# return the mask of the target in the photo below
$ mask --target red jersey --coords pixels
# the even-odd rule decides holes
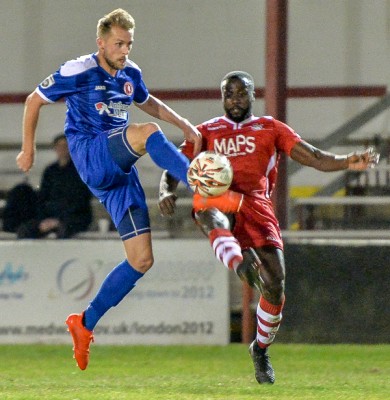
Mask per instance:
[[[280,151],[289,155],[294,145],[302,140],[298,134],[287,125],[271,117],[258,117],[252,116],[239,124],[229,120],[225,115],[207,121],[197,127],[201,133],[203,138],[202,151],[211,150],[226,155],[229,159],[233,168],[233,181],[230,189],[247,195],[259,198],[269,198],[275,185],[277,174],[277,159]],[[185,142],[182,148],[183,152],[188,158],[192,158],[193,143]]]

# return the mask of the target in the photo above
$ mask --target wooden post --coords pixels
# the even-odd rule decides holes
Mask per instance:
[[[265,104],[266,114],[286,123],[287,75],[287,0],[267,0],[266,7],[266,67]],[[287,211],[288,196],[287,157],[282,153],[279,158],[278,169],[278,178],[275,189],[273,199],[275,210],[281,229],[286,229],[288,226],[288,209]]]
[[[287,6],[288,0],[267,0],[266,5],[266,50],[265,55],[266,71],[265,100],[266,114],[270,115],[279,120],[286,122],[287,77]],[[281,229],[286,229],[288,226],[288,214],[287,210],[288,198],[287,160],[285,154],[279,156],[278,169],[279,172],[273,199],[275,210]],[[247,284],[243,284],[242,310],[242,343],[248,343],[253,340],[254,332],[254,323],[250,307],[253,296],[253,291]]]

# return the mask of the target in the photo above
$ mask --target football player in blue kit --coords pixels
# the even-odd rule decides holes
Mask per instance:
[[[129,113],[132,103],[148,114],[173,125],[182,130],[187,141],[194,143],[194,155],[200,151],[201,139],[199,131],[191,124],[161,101],[150,94],[143,80],[140,68],[127,58],[133,46],[135,23],[131,15],[123,9],[116,9],[99,20],[97,26],[97,52],[66,62],[54,73],[45,79],[26,99],[23,120],[23,141],[21,150],[17,157],[17,166],[24,171],[29,171],[34,164],[35,144],[35,135],[41,107],[64,98],[67,106],[65,133],[73,161],[82,179],[109,212],[124,244],[126,259],[114,268],[106,277],[96,296],[82,313],[69,315],[66,322],[74,343],[74,356],[80,369],[85,370],[89,361],[89,350],[94,328],[99,320],[110,308],[115,306],[132,290],[136,283],[153,264],[153,256],[148,211],[144,193],[134,163],[147,152],[158,167],[168,170],[171,175],[187,184],[186,177],[189,162],[165,136],[156,123],[131,123]]]

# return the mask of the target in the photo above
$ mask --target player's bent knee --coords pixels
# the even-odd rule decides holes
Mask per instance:
[[[134,150],[142,155],[145,153],[145,145],[148,138],[154,133],[161,130],[158,124],[151,122],[140,124],[131,124],[128,128],[126,132],[126,137],[129,144]]]
[[[274,299],[279,298],[283,295],[285,287],[285,281],[283,280],[275,280],[271,282],[264,282],[264,291],[268,293],[270,297]]]
[[[142,126],[143,134],[147,137],[148,137],[155,132],[161,130],[160,126],[156,123],[152,122],[147,122],[149,123],[142,124]]]
[[[204,231],[208,233],[213,229],[217,228],[226,229],[230,229],[230,224],[227,216],[217,209],[215,208],[205,210],[196,212],[194,216],[197,223],[202,229]]]
[[[136,259],[132,260],[128,260],[131,265],[132,265],[134,269],[142,273],[146,273],[153,265],[154,261],[153,257],[143,257]]]

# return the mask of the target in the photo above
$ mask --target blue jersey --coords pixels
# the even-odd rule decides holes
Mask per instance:
[[[125,129],[130,123],[130,107],[133,101],[139,104],[145,103],[150,95],[143,81],[141,70],[136,64],[129,60],[123,70],[118,70],[114,78],[98,65],[97,54],[90,54],[65,63],[53,74],[48,77],[37,87],[36,92],[45,100],[51,103],[64,98],[67,106],[67,110],[64,131],[68,141],[70,153],[77,169],[82,179],[105,206],[117,227],[129,206],[147,209],[144,192],[139,181],[137,170],[133,164],[128,171],[123,171],[114,160],[108,148],[108,138],[111,132]]]
[[[97,134],[130,124],[129,111],[130,105],[134,101],[140,104],[144,103],[148,98],[148,91],[143,81],[141,71],[137,65],[129,60],[124,70],[118,70],[116,76],[112,76],[99,66],[96,54],[90,54],[65,63],[53,74],[48,77],[38,86],[37,91],[43,99],[49,102],[55,102],[61,98],[65,98],[68,110],[66,115],[65,132],[66,136],[88,134],[86,135]]]

